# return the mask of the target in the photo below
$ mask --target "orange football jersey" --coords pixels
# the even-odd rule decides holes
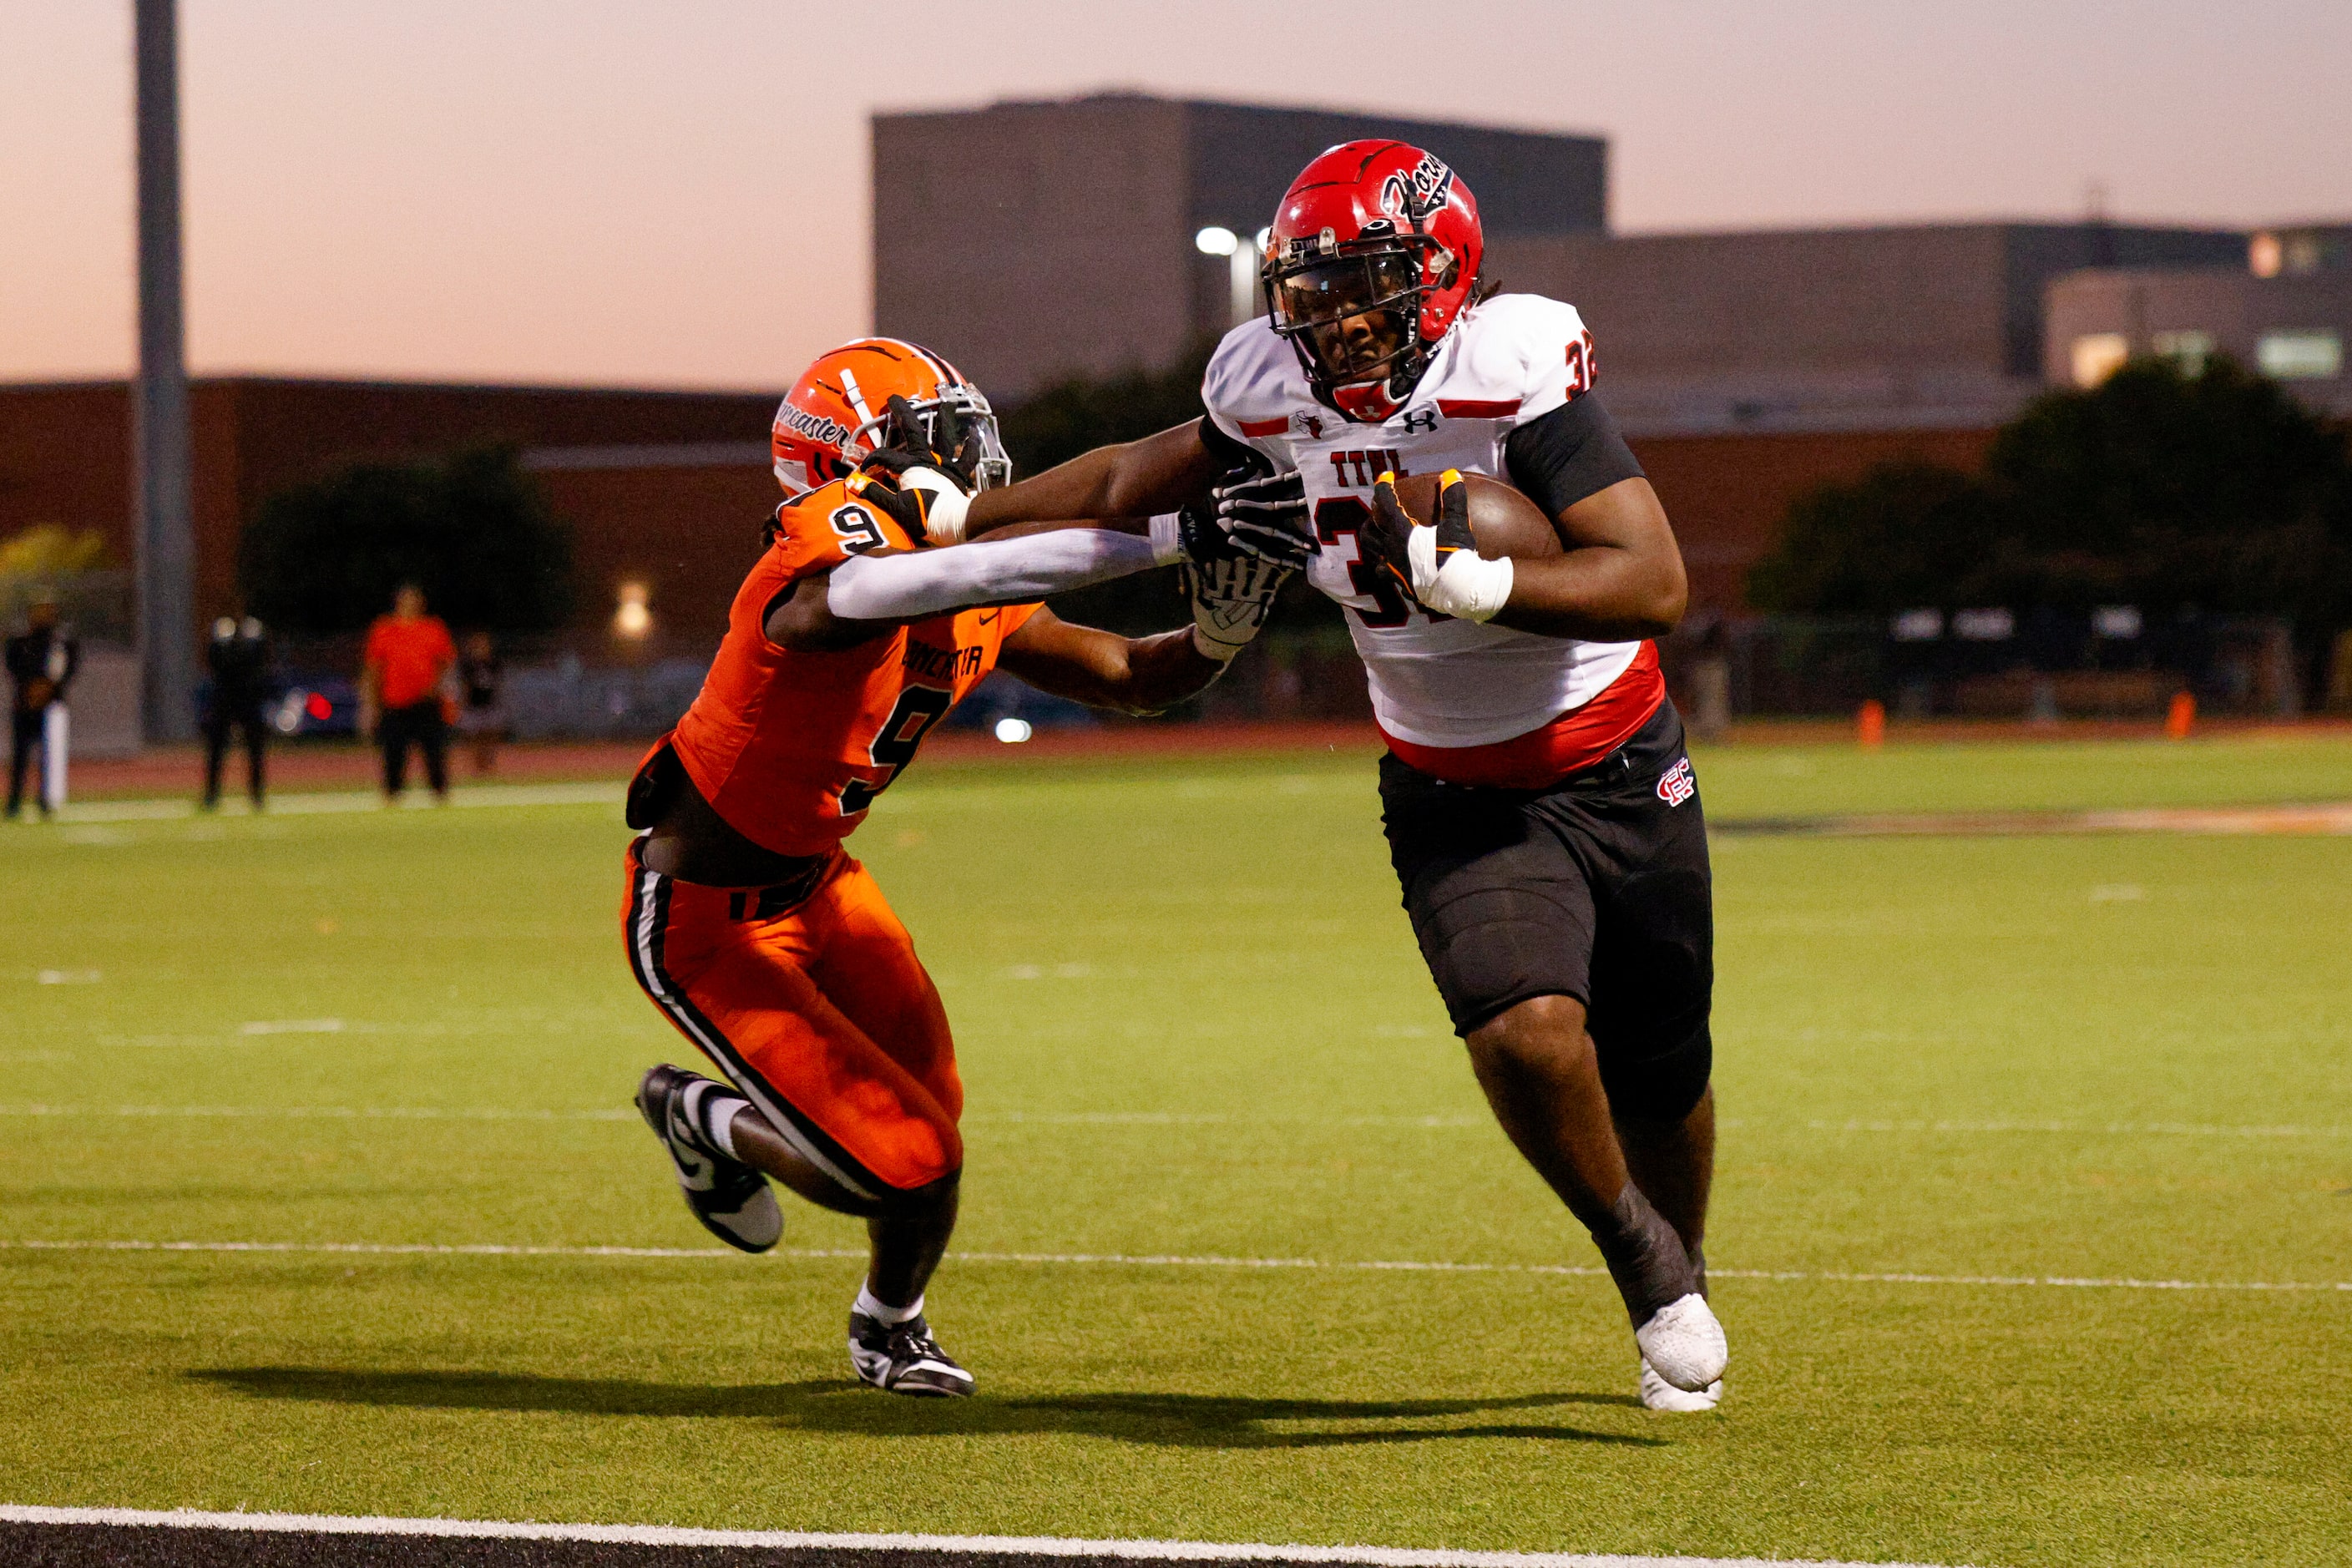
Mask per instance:
[[[911,542],[888,516],[855,500],[838,480],[809,492],[779,511],[779,537],[738,590],[720,649],[697,699],[673,732],[676,753],[698,791],[729,825],[762,847],[794,857],[826,852],[854,830],[875,798],[913,758],[923,736],[995,666],[1003,642],[1041,607],[1034,605],[963,611],[923,620],[845,651],[813,652],[787,650],[765,636],[770,607],[800,578],[878,547],[911,548]]]

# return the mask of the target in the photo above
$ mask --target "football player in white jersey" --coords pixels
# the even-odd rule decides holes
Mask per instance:
[[[1643,1401],[1657,1409],[1705,1410],[1717,1403],[1728,1348],[1706,1300],[1702,1244],[1713,1166],[1711,884],[1697,789],[1651,640],[1673,629],[1686,604],[1682,558],[1657,498],[1596,395],[1592,338],[1571,306],[1532,295],[1489,296],[1475,200],[1446,163],[1402,142],[1365,140],[1328,150],[1293,182],[1272,225],[1264,278],[1270,312],[1225,336],[1203,379],[1204,418],[968,498],[940,494],[958,536],[976,538],[1015,523],[1154,515],[1155,560],[1241,554],[1274,567],[1305,566],[1313,585],[1345,606],[1390,753],[1380,765],[1385,826],[1408,913],[1431,971],[1498,1121],[1599,1246],[1635,1328]],[[1507,480],[1553,519],[1564,549],[1556,556],[1486,562],[1466,548],[1457,486],[1448,517],[1407,519],[1382,477],[1452,470]],[[1255,625],[1284,573],[1267,574],[1236,605]],[[929,472],[898,464],[893,483],[933,489]]]

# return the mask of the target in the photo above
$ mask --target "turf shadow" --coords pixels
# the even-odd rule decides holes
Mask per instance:
[[[617,1379],[580,1379],[481,1371],[364,1370],[299,1367],[197,1369],[189,1377],[255,1397],[415,1408],[761,1419],[798,1431],[883,1436],[996,1436],[1066,1433],[1159,1447],[1235,1448],[1305,1448],[1496,1437],[1665,1447],[1664,1439],[1534,1422],[1406,1426],[1358,1424],[1420,1422],[1581,1405],[1640,1407],[1633,1396],[1588,1393],[1546,1393],[1492,1399],[1343,1400],[1134,1393],[1081,1394],[1029,1398],[920,1401],[877,1396],[852,1380],[825,1378],[770,1384],[702,1385]]]

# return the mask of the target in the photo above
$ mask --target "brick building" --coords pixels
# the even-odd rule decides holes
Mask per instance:
[[[434,458],[475,446],[512,445],[544,486],[557,515],[572,525],[582,626],[597,626],[612,614],[622,584],[643,584],[658,621],[700,636],[723,626],[726,604],[755,551],[759,522],[777,500],[767,447],[776,394],[686,393],[229,377],[196,379],[192,387],[196,613],[200,623],[236,608],[236,545],[243,526],[271,494],[359,460]],[[132,557],[129,390],[122,381],[0,386],[0,539],[44,522],[101,531],[121,561]]]

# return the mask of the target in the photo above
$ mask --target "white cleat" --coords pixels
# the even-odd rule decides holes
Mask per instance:
[[[1722,1394],[1722,1383],[1719,1378],[1699,1392],[1690,1392],[1676,1388],[1659,1375],[1647,1358],[1643,1357],[1638,1392],[1644,1408],[1676,1413],[1703,1413],[1716,1408]]]
[[[1646,1364],[1667,1384],[1686,1394],[1703,1394],[1720,1379],[1727,1363],[1727,1342],[1722,1327],[1704,1298],[1693,1291],[1660,1309],[1635,1331],[1636,1341]]]

